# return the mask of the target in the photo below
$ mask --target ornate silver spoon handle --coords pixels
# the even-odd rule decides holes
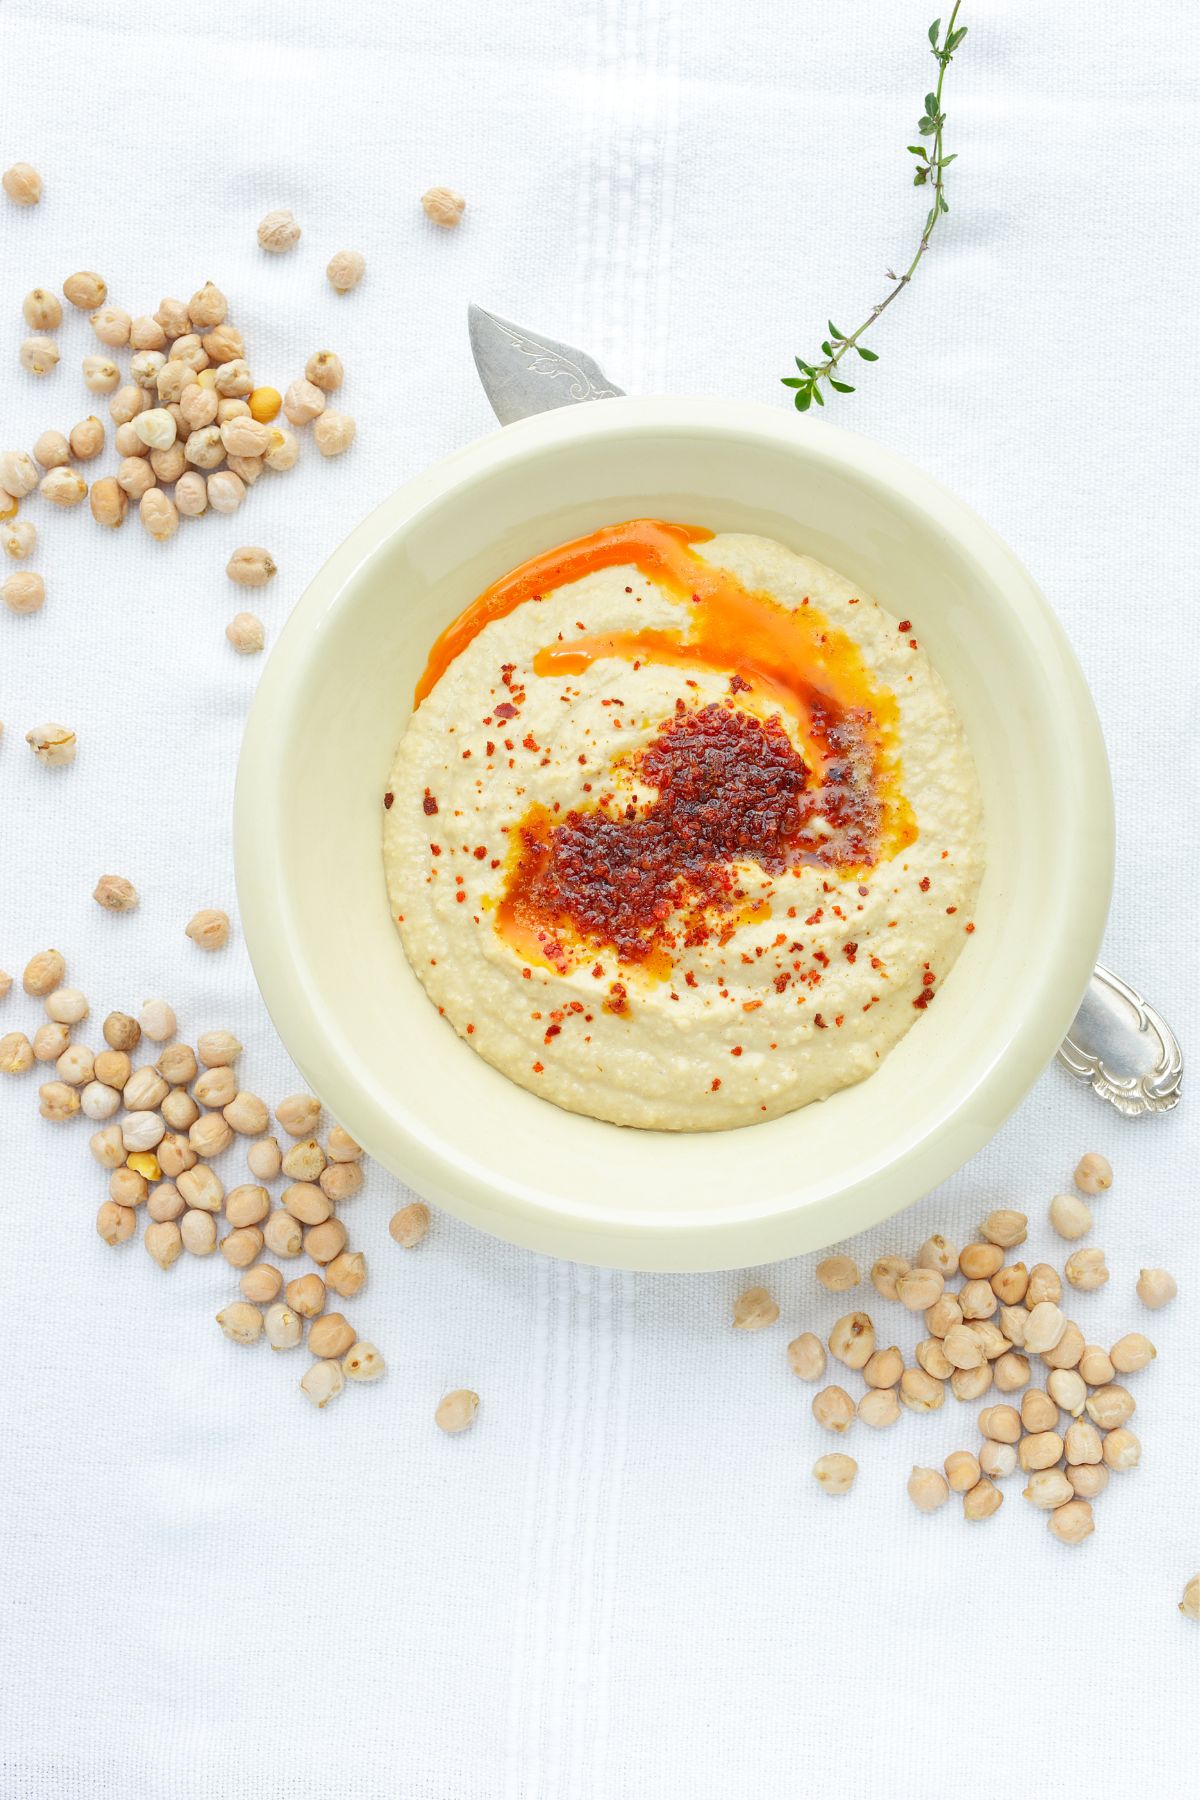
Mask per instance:
[[[1183,1061],[1180,1045],[1162,1016],[1134,989],[1102,965],[1097,965],[1079,1010],[1058,1052],[1058,1059],[1069,1072],[1128,1117],[1173,1109],[1181,1097]]]
[[[1082,1005],[1057,1055],[1067,1069],[1128,1117],[1167,1110],[1179,1103],[1183,1057],[1177,1041],[1161,1016],[1132,988],[1098,964]],[[482,384],[502,426],[547,409],[615,397],[621,394],[590,356],[575,347],[533,332],[473,304],[468,314],[471,345]]]

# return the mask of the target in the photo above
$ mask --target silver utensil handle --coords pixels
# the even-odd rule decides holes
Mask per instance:
[[[1161,1015],[1137,991],[1101,964],[1097,965],[1077,1014],[1058,1052],[1058,1059],[1070,1073],[1128,1117],[1170,1110],[1181,1098],[1183,1059],[1179,1042]]]

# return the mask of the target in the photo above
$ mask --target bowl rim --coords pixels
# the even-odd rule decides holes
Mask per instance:
[[[962,501],[900,455],[840,426],[807,419],[798,427],[789,414],[759,403],[675,397],[623,398],[543,412],[478,439],[407,480],[347,536],[316,574],[292,611],[266,664],[251,706],[238,763],[234,808],[235,874],[243,932],[260,992],[288,1053],[339,1122],[377,1159],[418,1192],[492,1235],[534,1250],[602,1266],[666,1271],[740,1268],[781,1259],[869,1228],[915,1201],[969,1160],[1020,1103],[1051,1059],[1076,1011],[1093,968],[1107,919],[1114,869],[1114,816],[1107,754],[1094,702],[1064,629],[1035,583],[1005,542]],[[1062,730],[1091,775],[1088,812],[1070,821],[1063,853],[1074,873],[1077,901],[1055,965],[1033,989],[1025,1017],[956,1105],[889,1163],[887,1180],[841,1188],[792,1210],[779,1206],[749,1217],[642,1221],[585,1217],[455,1157],[453,1145],[433,1143],[367,1094],[330,1046],[319,1005],[296,979],[281,885],[279,814],[272,797],[285,781],[290,694],[320,650],[322,627],[362,565],[427,507],[480,476],[559,444],[681,429],[714,437],[755,438],[789,451],[801,447],[879,481],[952,534],[974,560],[988,567],[1014,613],[1050,636],[1059,654],[1054,683]]]

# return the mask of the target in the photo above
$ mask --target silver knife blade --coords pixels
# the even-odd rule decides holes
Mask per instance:
[[[623,391],[607,380],[594,360],[576,348],[522,328],[472,303],[468,309],[469,336],[476,366],[487,397],[502,426],[542,411],[582,402],[622,396]]]
[[[1160,1014],[1134,989],[1102,965],[1096,966],[1083,1002],[1058,1052],[1058,1059],[1069,1072],[1129,1118],[1171,1110],[1181,1098],[1183,1059],[1178,1041]],[[482,385],[501,425],[559,406],[620,396],[623,391],[609,382],[593,359],[572,346],[524,329],[472,303],[468,309],[470,342]]]

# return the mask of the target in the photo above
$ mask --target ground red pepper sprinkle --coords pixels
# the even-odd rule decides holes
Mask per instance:
[[[499,703],[493,711],[496,718],[507,720],[516,716],[518,708],[509,701]]]
[[[919,881],[919,887],[922,892],[928,892],[931,885],[930,878],[926,876]]]
[[[814,1014],[814,1023],[816,1027],[823,1030],[828,1028],[821,1013]]]
[[[544,1065],[540,1062],[534,1062],[532,1065],[532,1071],[539,1074],[544,1072]]]
[[[912,630],[912,625],[910,620],[905,619],[898,622],[898,631],[904,635]]]
[[[428,816],[436,815],[438,811],[438,803],[436,797],[433,796],[429,789],[426,789],[422,804],[424,813]]]
[[[735,1057],[739,1057],[743,1054],[743,1050],[741,1046],[735,1046],[730,1049],[730,1054]]]
[[[390,810],[394,802],[394,793],[391,791],[386,791],[384,797],[384,808]]]
[[[510,922],[540,932],[569,930],[587,941],[611,945],[623,960],[641,961],[666,947],[672,915],[680,915],[675,928],[687,946],[702,943],[714,935],[709,913],[728,914],[745,895],[733,882],[730,866],[747,859],[774,873],[804,862],[832,865],[873,862],[880,822],[880,805],[872,787],[852,779],[856,722],[847,717],[827,720],[822,730],[834,753],[819,786],[807,789],[809,771],[777,716],[766,721],[717,703],[689,713],[680,702],[676,713],[631,764],[658,796],[639,810],[630,804],[612,812],[610,795],[588,810],[572,809],[552,825],[544,808],[533,808],[520,827],[522,850],[501,909]],[[818,814],[833,826],[833,836],[802,850],[798,841],[804,826]]]

